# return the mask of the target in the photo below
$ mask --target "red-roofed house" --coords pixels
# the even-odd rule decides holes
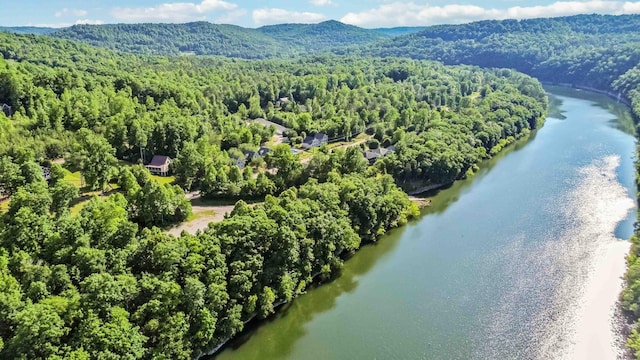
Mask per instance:
[[[154,155],[150,163],[146,167],[151,173],[156,174],[162,176],[167,176],[169,173],[169,166],[172,161],[171,157],[166,156]]]

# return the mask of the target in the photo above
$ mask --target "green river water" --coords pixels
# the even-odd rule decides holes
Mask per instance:
[[[366,246],[346,262],[341,276],[310,291],[280,309],[270,320],[250,324],[245,332],[226,346],[214,359],[536,359],[558,358],[573,346],[569,338],[577,332],[574,310],[579,303],[600,245],[626,240],[631,235],[635,218],[634,161],[635,141],[631,133],[633,126],[626,108],[603,96],[567,89],[548,87],[553,105],[543,128],[483,164],[480,171],[470,179],[458,182],[432,196],[432,205],[422,211],[422,216],[402,228],[393,230],[376,245]]]

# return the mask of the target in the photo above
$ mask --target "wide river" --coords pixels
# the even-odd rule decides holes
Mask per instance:
[[[548,87],[553,105],[543,128],[486,163],[476,175],[435,194],[420,218],[382,238],[378,244],[365,247],[347,261],[340,277],[308,292],[280,310],[273,319],[253,325],[217,356],[215,360],[238,359],[479,359],[615,359],[620,349],[615,336],[614,306],[620,289],[625,257],[636,214],[634,168],[635,141],[629,130],[633,127],[628,113],[623,106],[603,96],[567,89]]]

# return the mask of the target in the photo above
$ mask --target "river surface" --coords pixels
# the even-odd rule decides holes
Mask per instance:
[[[547,87],[553,104],[544,127],[484,164],[476,175],[439,192],[432,197],[432,206],[423,210],[422,216],[401,229],[393,230],[376,245],[366,246],[346,262],[340,277],[308,292],[280,310],[272,319],[253,325],[239,338],[230,343],[215,359],[523,359],[615,359],[619,352],[613,327],[613,309],[621,284],[620,280],[636,214],[633,165],[635,145],[629,115],[625,108],[602,96],[568,89]]]

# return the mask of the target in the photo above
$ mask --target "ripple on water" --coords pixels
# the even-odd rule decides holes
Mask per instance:
[[[539,228],[536,234],[519,234],[495,256],[501,258],[509,286],[489,313],[484,316],[489,333],[482,336],[483,343],[476,346],[479,358],[556,359],[597,359],[617,359],[619,351],[611,322],[625,267],[625,256],[630,244],[615,237],[616,225],[626,218],[635,205],[626,188],[618,182],[616,170],[620,164],[620,156],[609,156],[578,169],[570,190],[548,204],[547,209],[554,215],[553,226]],[[531,242],[527,237],[539,237],[539,241]]]

